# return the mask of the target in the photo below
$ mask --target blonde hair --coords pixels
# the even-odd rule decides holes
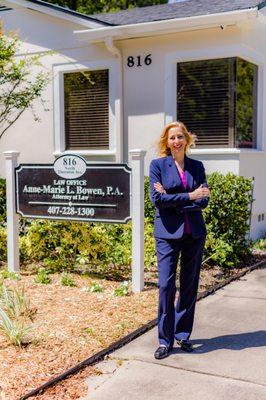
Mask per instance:
[[[160,138],[157,144],[158,148],[158,153],[160,157],[164,157],[169,155],[171,154],[170,150],[167,146],[168,136],[168,132],[171,128],[175,127],[180,128],[185,137],[187,143],[185,149],[185,153],[188,154],[190,147],[195,146],[195,135],[194,135],[188,131],[184,123],[180,121],[175,121],[166,125],[163,129],[161,133]]]

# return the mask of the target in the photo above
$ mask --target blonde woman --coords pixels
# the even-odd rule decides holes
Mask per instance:
[[[206,235],[206,229],[201,210],[207,206],[210,193],[207,185],[203,163],[187,156],[188,151],[194,143],[194,138],[182,122],[178,121],[166,125],[162,132],[158,143],[159,151],[159,158],[152,160],[150,167],[150,198],[156,209],[154,232],[158,265],[159,296],[158,317],[158,335],[159,345],[154,355],[157,360],[168,356],[173,347],[175,338],[183,351],[192,352],[194,347],[189,339],[192,331],[200,270]],[[176,285],[176,268],[180,254],[181,256],[180,288],[178,301],[175,305]]]

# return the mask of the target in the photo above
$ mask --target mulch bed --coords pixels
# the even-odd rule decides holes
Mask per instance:
[[[155,284],[155,270],[146,274],[147,283],[143,292],[121,297],[114,296],[113,290],[119,286],[120,282],[107,280],[101,280],[94,277],[71,274],[77,285],[73,287],[61,286],[59,274],[52,274],[52,283],[47,285],[35,283],[33,275],[29,275],[24,271],[19,282],[8,279],[4,282],[9,286],[24,286],[31,303],[31,307],[36,310],[34,321],[34,329],[31,335],[31,343],[19,349],[9,343],[0,331],[0,400],[15,400],[35,388],[87,358],[98,352],[156,317],[157,313],[157,288]],[[87,393],[85,378],[92,374],[98,374],[97,366],[88,367],[35,397],[39,400],[76,400]],[[202,270],[199,292],[204,291],[221,282],[242,270],[248,269],[248,266],[266,258],[265,254],[258,253],[246,260],[245,267],[230,270],[226,273],[221,268],[215,267]],[[101,282],[105,290],[101,293],[93,293],[84,290],[94,282]]]

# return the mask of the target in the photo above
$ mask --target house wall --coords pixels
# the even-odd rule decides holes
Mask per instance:
[[[22,8],[18,8],[1,14],[4,32],[16,31],[18,34],[22,43],[22,47],[18,57],[26,53],[30,55],[39,54],[43,55],[41,60],[43,67],[43,71],[50,73],[51,81],[48,85],[43,93],[42,98],[44,101],[44,106],[40,100],[36,100],[34,106],[34,111],[40,122],[34,121],[34,113],[30,110],[25,111],[19,119],[4,135],[0,141],[0,176],[5,176],[5,171],[4,158],[3,151],[16,150],[20,152],[19,163],[49,163],[54,161],[55,157],[55,128],[54,83],[57,78],[55,68],[61,65],[83,64],[85,62],[93,62],[96,60],[109,60],[113,63],[113,57],[106,49],[104,45],[90,45],[86,42],[78,40],[73,34],[73,30],[84,29],[84,26],[73,24],[69,22],[31,10]],[[106,160],[115,161],[115,157],[105,157]]]
[[[266,171],[266,117],[265,108],[266,86],[266,75],[265,71],[266,59],[265,45],[266,41],[266,27],[262,25],[253,25],[249,23],[244,26],[236,27],[227,27],[226,29],[214,28],[198,31],[181,33],[152,38],[146,38],[131,40],[121,42],[120,47],[123,53],[124,67],[124,93],[125,101],[124,105],[125,121],[125,157],[128,149],[138,147],[147,150],[145,171],[147,175],[150,160],[156,156],[156,142],[164,125],[177,119],[176,112],[176,63],[185,61],[239,56],[258,65],[258,94],[257,127],[257,149],[192,149],[190,157],[203,161],[207,173],[218,171],[222,173],[232,172],[248,177],[255,177],[254,190],[254,196],[255,200],[252,206],[251,236],[254,240],[266,233],[266,191],[265,178],[262,171]],[[152,64],[148,66],[129,68],[126,61],[129,56],[137,57],[139,55],[144,56],[151,53]],[[265,215],[264,221],[258,222],[258,215]]]
[[[230,171],[237,174],[255,177],[254,197],[251,235],[254,239],[266,232],[266,187],[262,171],[266,171],[266,115],[265,111],[266,91],[266,45],[265,25],[248,21],[242,26],[229,26],[224,29],[216,28],[151,37],[119,41],[115,43],[122,53],[123,89],[123,134],[117,141],[122,140],[123,154],[118,154],[119,142],[116,155],[91,155],[86,158],[92,161],[128,161],[128,150],[138,147],[147,151],[145,170],[147,175],[150,160],[156,156],[156,142],[165,123],[176,120],[176,64],[181,61],[240,56],[258,65],[258,87],[257,150],[233,149],[196,149],[191,152],[192,157],[203,161],[207,172],[218,171],[225,173]],[[19,26],[19,33],[24,45],[24,50],[34,53],[42,51],[55,50],[55,54],[45,56],[44,66],[49,70],[60,64],[91,62],[99,60],[115,60],[117,65],[116,83],[119,87],[119,60],[109,53],[103,44],[91,44],[77,39],[73,32],[83,27],[29,10],[20,9],[15,12],[5,12],[3,16],[5,31]],[[2,152],[6,150],[17,150],[21,152],[19,162],[53,162],[55,155],[55,137],[53,83],[50,83],[44,95],[49,111],[44,111],[39,102],[36,106],[37,113],[41,119],[40,123],[34,122],[31,112],[27,111],[15,125],[7,133],[0,142],[0,176],[4,176],[4,160]],[[133,56],[136,62],[139,55],[142,61],[150,54],[153,62],[149,65],[129,67],[127,63],[128,57]],[[258,222],[258,215],[265,215],[264,221]]]

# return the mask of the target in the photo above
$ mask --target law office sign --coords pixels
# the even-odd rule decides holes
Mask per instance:
[[[130,189],[131,169],[125,164],[89,164],[80,156],[67,154],[60,157],[52,164],[42,164],[38,165],[34,164],[21,164],[15,169],[16,179],[16,211],[24,217],[35,218],[42,218],[64,220],[93,221],[102,222],[125,223],[131,218],[130,213]]]

